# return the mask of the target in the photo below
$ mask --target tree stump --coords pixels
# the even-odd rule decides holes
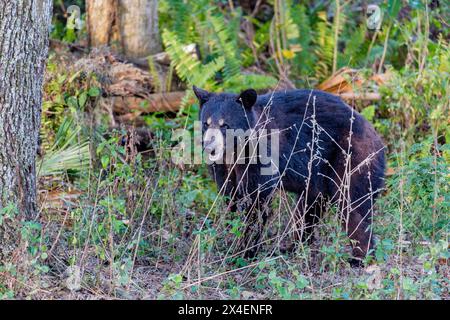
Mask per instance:
[[[90,47],[110,46],[119,53],[123,54],[128,58],[143,58],[161,51],[161,45],[158,27],[158,0],[113,0],[109,1],[99,0],[91,0],[87,2],[87,24],[89,39],[89,43]]]

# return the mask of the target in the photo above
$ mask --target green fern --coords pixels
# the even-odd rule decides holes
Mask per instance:
[[[316,47],[315,52],[317,57],[317,61],[315,69],[315,76],[318,80],[322,80],[328,77],[331,73],[331,69],[333,61],[333,57],[334,43],[332,26],[330,24],[327,20],[326,16],[326,12],[323,11],[318,14],[319,19],[320,19],[316,26],[317,30],[315,37],[315,43]]]
[[[192,10],[184,0],[166,0],[160,1],[159,8],[159,18],[161,22],[162,22],[174,32],[175,32],[180,40],[184,42],[189,42],[191,36],[192,19],[188,18],[192,15]]]
[[[225,61],[225,65],[222,72],[224,89],[237,92],[250,87],[257,89],[262,89],[275,86],[277,82],[275,78],[266,75],[248,74],[241,74],[242,60],[238,58],[239,48],[235,40],[232,39],[237,39],[236,35],[238,31],[238,25],[232,22],[238,21],[239,15],[232,19],[230,23],[226,24],[223,15],[215,15],[208,18],[207,23],[213,31],[213,41],[210,41],[212,54],[224,56]]]
[[[301,51],[297,53],[294,67],[297,72],[296,76],[303,75],[310,75],[313,73],[316,59],[315,60],[315,56],[310,53],[312,45],[312,32],[311,23],[309,17],[306,12],[306,9],[304,5],[294,5],[291,7],[292,13],[292,17],[295,24],[296,24],[299,31],[298,43],[299,43],[301,47]]]
[[[184,46],[173,32],[164,29],[162,36],[166,51],[169,55],[171,59],[171,63],[181,80],[187,82],[189,86],[195,85],[209,89],[214,89],[217,85],[215,79],[216,74],[225,66],[225,58],[220,57],[204,65],[199,61],[197,57],[184,50]],[[192,92],[188,91],[187,95],[183,99],[181,103],[182,107],[186,106],[192,96]]]
[[[195,30],[191,31],[189,39],[178,36],[175,25],[163,31],[162,37],[166,50],[170,57],[172,65],[180,79],[190,86],[194,85],[217,91],[225,90],[237,92],[250,87],[257,89],[272,87],[278,82],[274,77],[264,75],[242,74],[242,61],[239,57],[240,53],[237,36],[240,26],[241,12],[237,10],[227,17],[215,7],[205,5],[201,6],[196,3],[192,5],[192,14],[196,17],[195,22],[192,26]],[[201,49],[207,63],[202,62],[195,56],[185,51],[184,47],[194,41]],[[182,101],[182,106],[185,106],[192,96],[190,90]],[[177,20],[179,13],[174,13]]]
[[[225,61],[222,57],[212,61],[206,65],[202,65],[198,58],[185,50],[184,51],[184,46],[173,32],[164,29],[162,37],[166,50],[171,59],[171,63],[173,64],[178,75],[181,79],[189,84],[195,84],[199,86],[203,86],[207,84],[209,80],[211,87],[215,84],[213,78],[216,72],[225,66]]]
[[[343,54],[340,59],[339,64],[341,67],[347,65],[354,66],[352,67],[357,67],[361,66],[364,61],[366,56],[367,48],[365,45],[366,40],[365,36],[367,28],[364,24],[361,24],[356,30],[352,32],[351,36],[349,36]]]
[[[212,15],[207,19],[206,24],[212,29],[213,33],[213,40],[211,43],[212,52],[217,55],[224,57],[225,63],[223,74],[225,79],[230,79],[240,74],[240,70],[241,64],[237,57],[238,48],[236,44],[232,39],[237,37],[231,35],[229,30],[226,25],[223,16],[214,16]]]

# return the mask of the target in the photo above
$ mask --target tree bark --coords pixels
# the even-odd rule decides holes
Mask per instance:
[[[0,263],[4,263],[3,258],[14,249],[14,244],[8,225],[10,221],[17,222],[22,220],[35,218],[37,213],[35,160],[38,146],[38,140],[42,99],[42,87],[48,49],[48,36],[52,13],[52,0],[0,0],[0,219]],[[15,217],[4,217],[6,206],[14,208]]]
[[[111,44],[119,40],[119,36],[117,28],[116,13],[118,0],[105,1],[103,0],[86,0],[87,20],[87,26],[89,37],[89,45],[92,47],[97,47]]]
[[[158,0],[113,0],[109,1],[101,0],[87,0],[87,22],[90,47],[111,46],[124,55],[129,58],[143,58],[161,51],[161,46],[158,28]]]

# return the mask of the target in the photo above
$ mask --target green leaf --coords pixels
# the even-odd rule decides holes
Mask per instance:
[[[391,18],[395,18],[398,14],[401,8],[401,1],[399,0],[389,0],[388,5],[388,11],[389,15]]]
[[[297,288],[302,289],[306,288],[308,286],[309,282],[307,278],[302,275],[299,275],[296,280],[296,282]]]
[[[97,97],[99,96],[101,92],[100,88],[96,87],[93,87],[89,89],[88,93],[90,97]]]
[[[103,169],[106,169],[109,164],[110,160],[109,156],[107,155],[103,155],[101,158],[101,162]]]
[[[72,96],[70,96],[67,100],[67,104],[70,108],[75,109],[72,111],[76,111],[74,110],[78,109],[78,101],[76,97]]]
[[[375,106],[373,105],[371,105],[365,108],[361,111],[361,116],[362,114],[364,118],[371,122],[373,121],[375,114]]]
[[[87,94],[88,93],[84,92],[82,93],[81,93],[78,99],[78,103],[80,107],[80,108],[84,108],[85,105],[87,100]]]

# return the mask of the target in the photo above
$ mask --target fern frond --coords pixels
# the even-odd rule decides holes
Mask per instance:
[[[311,23],[309,17],[306,13],[306,6],[297,4],[291,7],[292,17],[294,22],[297,26],[299,33],[298,41],[301,47],[301,51],[297,53],[295,61],[295,67],[298,71],[299,74],[308,75],[314,70],[315,62],[315,56],[310,53],[312,44],[312,32]]]
[[[207,19],[206,23],[210,26],[213,31],[214,38],[212,42],[212,51],[216,54],[225,58],[225,64],[223,72],[225,80],[234,77],[240,73],[241,63],[237,56],[238,48],[236,43],[232,39],[236,38],[236,35],[232,36],[230,32],[225,23],[223,16],[216,16],[212,15]]]
[[[169,55],[171,59],[171,63],[173,64],[178,75],[183,81],[189,81],[192,77],[194,71],[198,69],[201,64],[199,60],[184,49],[178,38],[174,32],[168,31],[167,29],[163,31],[162,37],[166,50]]]
[[[216,80],[217,76],[221,75],[221,88],[227,90],[236,92],[251,87],[257,89],[272,87],[277,83],[276,79],[270,76],[253,74],[241,74],[242,63],[238,58],[239,49],[237,43],[237,37],[230,31],[240,25],[230,26],[225,23],[225,18],[220,14],[212,15],[209,10],[206,14],[206,19],[201,23],[203,31],[208,30],[208,46],[211,51],[209,58],[215,57],[205,65],[195,56],[184,50],[184,46],[177,34],[166,29],[163,31],[162,38],[167,52],[171,59],[171,63],[180,78],[190,86],[193,85],[199,86],[209,90],[215,90],[219,89]],[[192,96],[192,92],[188,91],[182,102],[182,106],[186,105]]]
[[[345,47],[344,52],[340,60],[340,66],[349,65],[355,67],[360,66],[364,61],[365,57],[366,47],[364,46],[365,42],[366,26],[362,24],[352,34],[352,35],[347,42]]]
[[[214,89],[216,86],[215,75],[225,67],[225,57],[219,57],[212,61],[204,65],[199,61],[197,57],[186,51],[183,44],[181,44],[174,33],[167,30],[164,30],[162,35],[164,44],[171,59],[171,63],[174,67],[178,75],[183,81],[187,82],[190,86],[194,85],[203,87],[207,89]],[[186,97],[182,100],[181,107],[184,107],[190,99],[190,91]]]
[[[175,32],[180,40],[185,43],[190,41],[190,32],[192,21],[192,19],[186,18],[191,16],[192,10],[191,6],[186,1],[182,0],[165,0],[160,2],[159,9],[160,19],[165,21],[172,31]]]
[[[316,46],[315,52],[317,56],[318,63],[316,65],[315,70],[317,79],[321,80],[329,76],[331,72],[331,68],[333,61],[334,42],[332,28],[327,20],[326,16],[326,12],[322,11],[323,12],[319,12],[318,16],[320,20],[316,26],[317,30],[315,38],[315,42]]]

